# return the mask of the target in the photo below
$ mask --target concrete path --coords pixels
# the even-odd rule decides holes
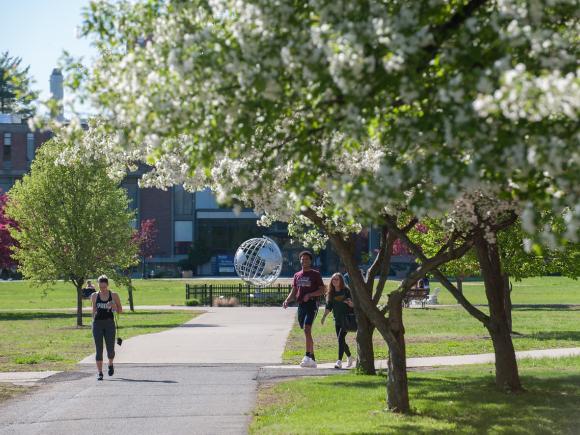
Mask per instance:
[[[206,308],[207,312],[176,328],[158,333],[139,336],[123,341],[122,347],[117,347],[116,364],[183,364],[206,363],[265,364],[280,363],[286,340],[294,320],[296,308],[283,309],[279,307],[250,308],[240,307],[236,308]],[[94,354],[82,360],[81,364],[94,364]]]
[[[40,389],[12,400],[0,407],[0,435],[12,435],[121,434],[125,435],[168,434],[245,434],[251,418],[251,412],[255,404],[258,367],[250,365],[204,366],[181,365],[165,366],[142,366],[120,365],[115,376],[100,382],[96,381],[93,368],[87,367],[78,372],[67,372],[59,375]]]
[[[435,367],[495,363],[495,356],[492,352],[488,354],[460,355],[454,356],[420,357],[407,359],[407,368],[413,368]],[[564,348],[522,351],[516,352],[516,358],[519,360],[529,358],[555,358],[571,356],[580,356],[580,346],[573,348]],[[273,370],[277,369],[285,371],[292,368],[298,370],[305,370],[298,366],[278,365],[264,366],[265,369]],[[387,370],[387,360],[375,360],[375,367],[379,370]],[[309,370],[326,370],[334,367],[334,363],[321,363],[314,369],[306,369]]]
[[[94,363],[94,355],[86,358],[78,371],[60,373],[40,383],[41,387],[32,393],[25,394],[0,406],[0,434],[121,434],[125,435],[168,434],[245,434],[250,421],[258,386],[258,374],[261,365],[280,363],[286,340],[296,314],[296,309],[255,308],[209,308],[208,312],[177,328],[159,333],[135,337],[124,341],[121,347],[117,346],[116,373],[111,379],[105,374],[105,381],[96,381]]]
[[[0,383],[7,383],[26,386],[29,385],[33,385],[45,379],[60,373],[59,371],[39,371],[35,372],[0,372]]]

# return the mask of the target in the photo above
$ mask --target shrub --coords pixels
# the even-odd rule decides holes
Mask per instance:
[[[188,306],[198,306],[202,305],[200,300],[195,298],[191,298],[193,299],[188,299],[185,301],[185,305]]]

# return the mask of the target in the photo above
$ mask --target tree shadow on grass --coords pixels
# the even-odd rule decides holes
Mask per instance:
[[[512,311],[580,311],[580,304],[512,304]]]
[[[580,423],[580,375],[552,376],[539,378],[535,376],[522,376],[522,382],[527,391],[521,394],[507,394],[498,390],[487,375],[473,376],[462,379],[452,379],[444,377],[429,377],[416,374],[410,381],[411,393],[411,402],[418,414],[448,423],[454,423],[468,432],[482,432],[493,428],[495,432],[518,433],[568,433]]]
[[[335,381],[334,383],[333,381],[333,386],[350,388],[363,389],[372,389],[372,390],[376,389],[376,385],[374,383],[364,382],[363,381],[359,382],[351,382],[339,381]]]
[[[76,312],[0,312],[0,321],[17,321],[21,320],[25,321],[36,320],[59,319],[76,319]],[[90,314],[83,314],[83,319],[90,319]]]
[[[55,319],[76,319],[77,315],[75,311],[20,311],[16,312],[0,312],[0,321],[38,320]],[[166,311],[152,312],[133,312],[125,311],[121,315],[121,319],[125,316],[150,316],[161,317],[173,315],[173,312]],[[83,320],[91,320],[91,314],[88,312],[83,312]]]
[[[522,338],[532,338],[538,340],[564,340],[580,342],[580,331],[549,331],[545,332],[539,332],[527,335],[523,335]],[[517,340],[518,336],[514,339]]]

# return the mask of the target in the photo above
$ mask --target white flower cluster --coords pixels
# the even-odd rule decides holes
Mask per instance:
[[[523,119],[533,122],[561,118],[568,118],[577,123],[580,116],[580,69],[563,75],[559,70],[551,71],[541,76],[533,76],[527,73],[525,64],[518,64],[512,69],[505,72],[503,76],[502,86],[491,95],[480,94],[474,102],[474,109],[483,117],[487,117],[491,114],[500,113],[506,118],[515,122]]]
[[[154,187],[184,182],[189,189],[212,187],[219,199],[250,204],[270,219],[290,221],[300,215],[301,206],[324,206],[324,217],[343,216],[332,225],[349,227],[353,221],[371,223],[381,209],[408,209],[420,216],[443,213],[461,205],[463,216],[473,216],[473,191],[512,198],[515,211],[530,201],[536,217],[543,209],[568,213],[569,234],[578,234],[580,191],[577,120],[580,98],[576,51],[578,27],[574,0],[498,0],[462,16],[463,2],[374,0],[357,1],[223,0],[155,3],[123,0],[96,4],[84,30],[95,35],[102,54],[89,75],[88,95],[106,120],[105,136],[90,132],[92,151],[111,159],[112,172],[118,173],[139,161],[152,167],[143,182]],[[526,228],[533,233],[535,217]]]

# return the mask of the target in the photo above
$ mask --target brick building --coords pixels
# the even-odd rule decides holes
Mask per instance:
[[[289,276],[301,267],[297,255],[303,248],[290,240],[285,223],[277,223],[269,228],[259,227],[256,222],[259,217],[250,208],[236,214],[232,209],[220,207],[209,190],[192,193],[184,190],[182,186],[175,186],[165,190],[138,187],[139,172],[126,176],[122,184],[130,200],[130,207],[136,211],[135,226],[145,219],[155,219],[157,228],[156,249],[152,257],[145,260],[145,271],[148,276],[180,277],[181,271],[178,263],[186,257],[192,246],[206,245],[212,259],[194,271],[200,275],[215,275],[234,276],[233,259],[237,247],[246,239],[266,235],[276,241],[284,257],[283,275]],[[28,172],[37,148],[52,137],[50,132],[31,131],[25,121],[14,115],[0,114],[0,144],[2,148],[2,161],[0,165],[0,189],[7,193],[16,180]],[[340,264],[338,257],[330,248],[319,253],[314,264],[325,275],[338,271]],[[358,240],[358,250],[361,254],[361,264],[365,253],[372,253],[380,239],[373,229],[360,233]],[[394,257],[390,274],[403,277],[412,265],[412,259],[408,257]],[[63,78],[60,70],[54,69],[50,78],[50,88],[54,99],[61,100],[63,96],[62,86]],[[62,112],[57,115],[61,121],[64,117]],[[139,274],[143,269],[139,267],[135,273]]]
[[[200,275],[213,275],[234,276],[233,257],[238,246],[248,238],[266,235],[276,241],[281,249],[284,259],[283,275],[288,276],[300,268],[297,256],[302,247],[290,241],[285,223],[277,223],[269,228],[260,227],[255,223],[259,217],[248,208],[237,214],[232,209],[220,207],[209,190],[192,193],[184,190],[182,186],[175,186],[164,190],[138,187],[139,172],[128,175],[122,183],[130,199],[130,204],[136,213],[135,227],[142,220],[155,219],[158,232],[154,257],[145,260],[146,275],[160,277],[177,277],[182,274],[178,262],[187,257],[187,253],[194,243],[200,241],[208,247],[211,254],[211,260],[194,271]],[[16,180],[22,177],[29,169],[37,148],[52,137],[50,132],[32,132],[24,121],[15,116],[1,114],[0,119],[0,137],[2,149],[2,161],[0,167],[0,189],[7,193]],[[340,263],[336,254],[330,249],[326,249],[317,256],[314,264],[326,275],[339,270]],[[359,253],[372,252],[377,246],[378,236],[375,230],[361,232],[359,239]],[[412,257],[394,257],[390,275],[401,277],[407,273],[412,263]]]

